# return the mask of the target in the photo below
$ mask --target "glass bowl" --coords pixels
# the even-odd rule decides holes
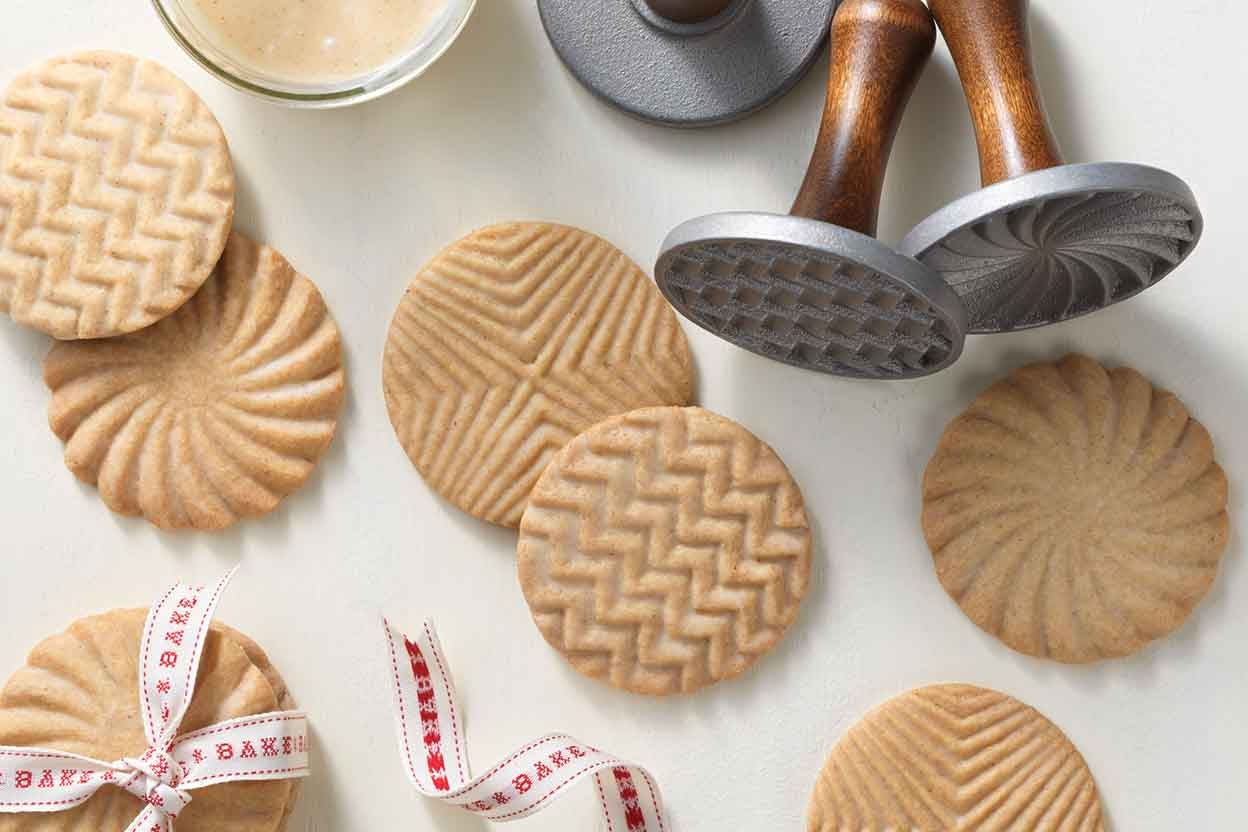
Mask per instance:
[[[152,0],[158,15],[173,38],[194,60],[226,84],[262,99],[290,107],[305,108],[327,108],[348,106],[376,98],[400,87],[423,73],[451,46],[465,26],[476,5],[476,0],[450,0],[422,36],[397,57],[377,68],[357,76],[331,81],[302,83],[272,76],[249,66],[232,56],[196,23],[188,7],[193,5],[193,0]]]

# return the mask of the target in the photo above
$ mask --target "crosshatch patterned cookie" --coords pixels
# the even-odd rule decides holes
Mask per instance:
[[[1019,652],[1069,663],[1084,663],[1128,655],[1180,627],[1212,586],[1229,537],[1227,479],[1215,460],[1211,436],[1172,393],[1157,389],[1137,371],[1125,368],[1107,370],[1087,357],[1072,354],[1058,362],[1026,366],[988,389],[948,427],[925,473],[922,523],[941,583],[975,623]]]
[[[207,279],[227,242],[235,207],[235,177],[225,136],[211,112],[188,86],[157,64],[119,53],[96,51],[55,58],[13,80],[0,104],[0,308],[20,323],[61,339],[96,338],[136,331],[164,318],[183,305]]]
[[[556,455],[533,491],[520,528],[518,571],[522,589],[541,633],[580,672],[626,690],[655,695],[687,693],[739,674],[777,645],[796,618],[810,579],[812,539],[801,492],[777,454],[742,426],[699,408],[648,408],[609,419],[577,437]]]
[[[67,631],[44,641],[31,652],[26,665],[15,673],[0,692],[0,745],[50,748],[111,761],[141,754],[147,745],[139,712],[138,661],[146,610],[120,610],[76,621]],[[182,724],[184,734],[230,719],[294,708],[294,702],[279,674],[256,644],[230,628],[214,623],[207,640],[191,707]],[[296,799],[297,780],[235,782],[196,790],[194,799],[178,817],[177,832],[282,832]],[[124,832],[140,811],[139,799],[120,789],[102,789],[80,808],[49,814],[0,815],[0,832]]]
[[[689,404],[693,394],[692,357],[674,312],[639,268],[615,247],[588,232],[548,223],[508,223],[479,230],[444,250],[421,271],[404,296],[393,319],[384,355],[383,382],[389,415],[403,448],[431,487],[460,508],[484,520],[512,527],[518,525],[530,490],[554,453],[580,432],[607,417],[646,406]]]
[[[899,696],[872,711],[838,742],[817,781],[808,812],[807,832],[1017,832],[1103,832],[1105,827],[1098,790],[1082,756],[1062,731],[1033,709],[999,692],[957,683],[924,688]]]
[[[114,339],[59,343],[45,359],[44,378],[52,393],[49,424],[65,444],[65,463],[83,481],[97,486],[104,503],[120,514],[141,516],[160,528],[222,529],[245,517],[265,514],[305,483],[334,436],[345,387],[340,334],[317,288],[275,251],[235,233],[215,274],[189,304],[149,329]]]

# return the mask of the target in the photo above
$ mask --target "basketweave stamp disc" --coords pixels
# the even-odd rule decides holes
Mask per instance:
[[[872,711],[836,744],[816,784],[808,811],[807,832],[894,832],[900,830],[934,832],[1104,832],[1105,823],[1097,787],[1084,759],[1064,733],[1036,710],[1002,693],[965,684],[947,684],[918,689],[894,698]]]
[[[881,380],[915,379],[935,373],[953,364],[962,354],[966,325],[965,307],[937,273],[871,237],[826,223],[801,217],[757,212],[728,212],[695,218],[674,229],[665,241],[656,266],[656,280],[663,294],[683,315],[710,332],[751,352],[792,365],[842,377]]]
[[[1118,163],[1063,165],[1002,181],[957,200],[920,223],[897,247],[942,275],[967,306],[971,333],[993,333],[1044,326],[1088,314],[1128,299],[1157,284],[1192,253],[1201,236],[1204,220],[1190,187],[1171,173],[1146,166]]]
[[[109,337],[142,329],[176,311],[207,281],[227,241],[235,207],[235,176],[225,135],[204,102],[185,84],[157,63],[114,52],[94,51],[55,58],[17,77],[5,90],[0,108],[0,308],[21,324],[64,340]]]
[[[314,283],[296,272],[279,252],[234,233],[214,275],[188,304],[147,330],[107,340],[67,342],[56,345],[45,359],[44,378],[52,394],[48,419],[53,430],[65,443],[65,463],[82,481],[95,486],[109,509],[124,515],[141,516],[162,529],[222,529],[244,518],[268,513],[306,482],[333,439],[346,388],[339,331]]]
[[[119,610],[77,621],[66,631],[40,643],[0,691],[0,745],[52,748],[106,761],[138,756],[148,747],[140,716],[137,666],[146,610]],[[294,708],[294,701],[263,651],[231,629],[214,623],[207,639],[192,704],[181,726],[184,734],[230,719]],[[201,789],[177,819],[177,832],[282,832],[297,796],[294,781],[278,781],[228,783]],[[49,814],[0,814],[0,832],[125,832],[143,806],[137,798],[118,788],[101,789],[81,807]]]
[[[518,548],[518,579],[538,627],[547,641],[581,673],[628,691],[656,695],[689,693],[741,673],[779,643],[796,618],[810,581],[812,537],[800,490],[776,453],[741,425],[699,408],[664,407],[639,410],[606,420],[574,439],[556,455],[535,487],[521,524]]]
[[[583,430],[610,416],[647,406],[689,404],[693,395],[692,356],[676,316],[649,279],[620,250],[593,234],[561,225],[517,222],[483,228],[449,246],[428,263],[409,286],[393,318],[383,358],[383,384],[389,415],[401,445],[430,486],[461,509],[481,519],[513,528],[518,525],[530,490],[555,452]]]
[[[1108,370],[1089,358],[1073,354],[1055,363],[1034,364],[1018,370],[985,391],[946,429],[923,480],[923,528],[941,584],[977,625],[1017,651],[1066,663],[1085,663],[1129,655],[1180,627],[1211,588],[1229,537],[1227,478],[1215,460],[1212,438],[1174,394],[1155,388],[1144,376],[1128,368]]]

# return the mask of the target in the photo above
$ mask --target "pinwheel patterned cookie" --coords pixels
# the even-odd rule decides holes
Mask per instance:
[[[1137,371],[1126,368],[1108,370],[1087,357],[1071,355],[1058,362],[1026,366],[986,390],[946,431],[925,473],[922,524],[941,583],[975,623],[1019,652],[1067,663],[1085,663],[1129,655],[1180,627],[1211,588],[1229,537],[1227,478],[1215,460],[1211,436],[1172,393],[1157,389]]]
[[[424,267],[408,289],[393,318],[383,360],[383,386],[387,406],[398,440],[432,489],[475,517],[512,528],[519,524],[530,491],[555,452],[583,430],[608,417],[642,407],[689,404],[693,394],[692,356],[675,313],[644,273],[616,247],[591,233],[558,224],[511,222],[480,229],[446,248]]]
[[[115,339],[59,343],[45,359],[44,378],[51,391],[50,425],[65,442],[65,463],[81,480],[96,486],[108,507],[121,514],[142,516],[161,528],[222,529],[245,517],[265,514],[305,483],[333,438],[346,387],[339,331],[314,283],[296,272],[278,252],[234,233],[215,273],[193,300],[174,315],[145,330]]]
[[[140,716],[137,666],[146,610],[119,610],[79,620],[66,631],[40,643],[0,691],[0,745],[50,748],[104,760],[138,756],[147,746]],[[186,733],[230,719],[295,708],[284,682],[262,649],[248,638],[229,628],[214,622],[207,638],[192,705],[182,724]],[[201,789],[177,819],[177,832],[282,832],[297,798],[298,780],[279,780],[263,782],[234,782]],[[0,832],[122,832],[129,827],[142,805],[138,799],[119,788],[101,789],[83,806],[51,814],[0,814]]]
[[[229,237],[235,206],[235,176],[225,136],[203,101],[184,83],[158,64],[116,52],[94,51],[55,58],[16,77],[0,100],[0,309],[20,323],[61,339],[108,337],[142,329],[182,306],[208,278]]]

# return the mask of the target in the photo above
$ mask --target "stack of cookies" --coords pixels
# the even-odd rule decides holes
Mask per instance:
[[[281,254],[232,230],[236,182],[225,134],[205,104],[189,87],[158,64],[117,53],[96,51],[55,58],[21,75],[4,91],[0,112],[0,306],[17,322],[61,340],[45,361],[45,379],[52,393],[50,426],[65,443],[65,463],[82,481],[97,487],[106,505],[120,514],[141,516],[160,528],[222,529],[245,517],[265,514],[304,483],[333,438],[345,388],[340,334],[315,284],[295,271]]]

